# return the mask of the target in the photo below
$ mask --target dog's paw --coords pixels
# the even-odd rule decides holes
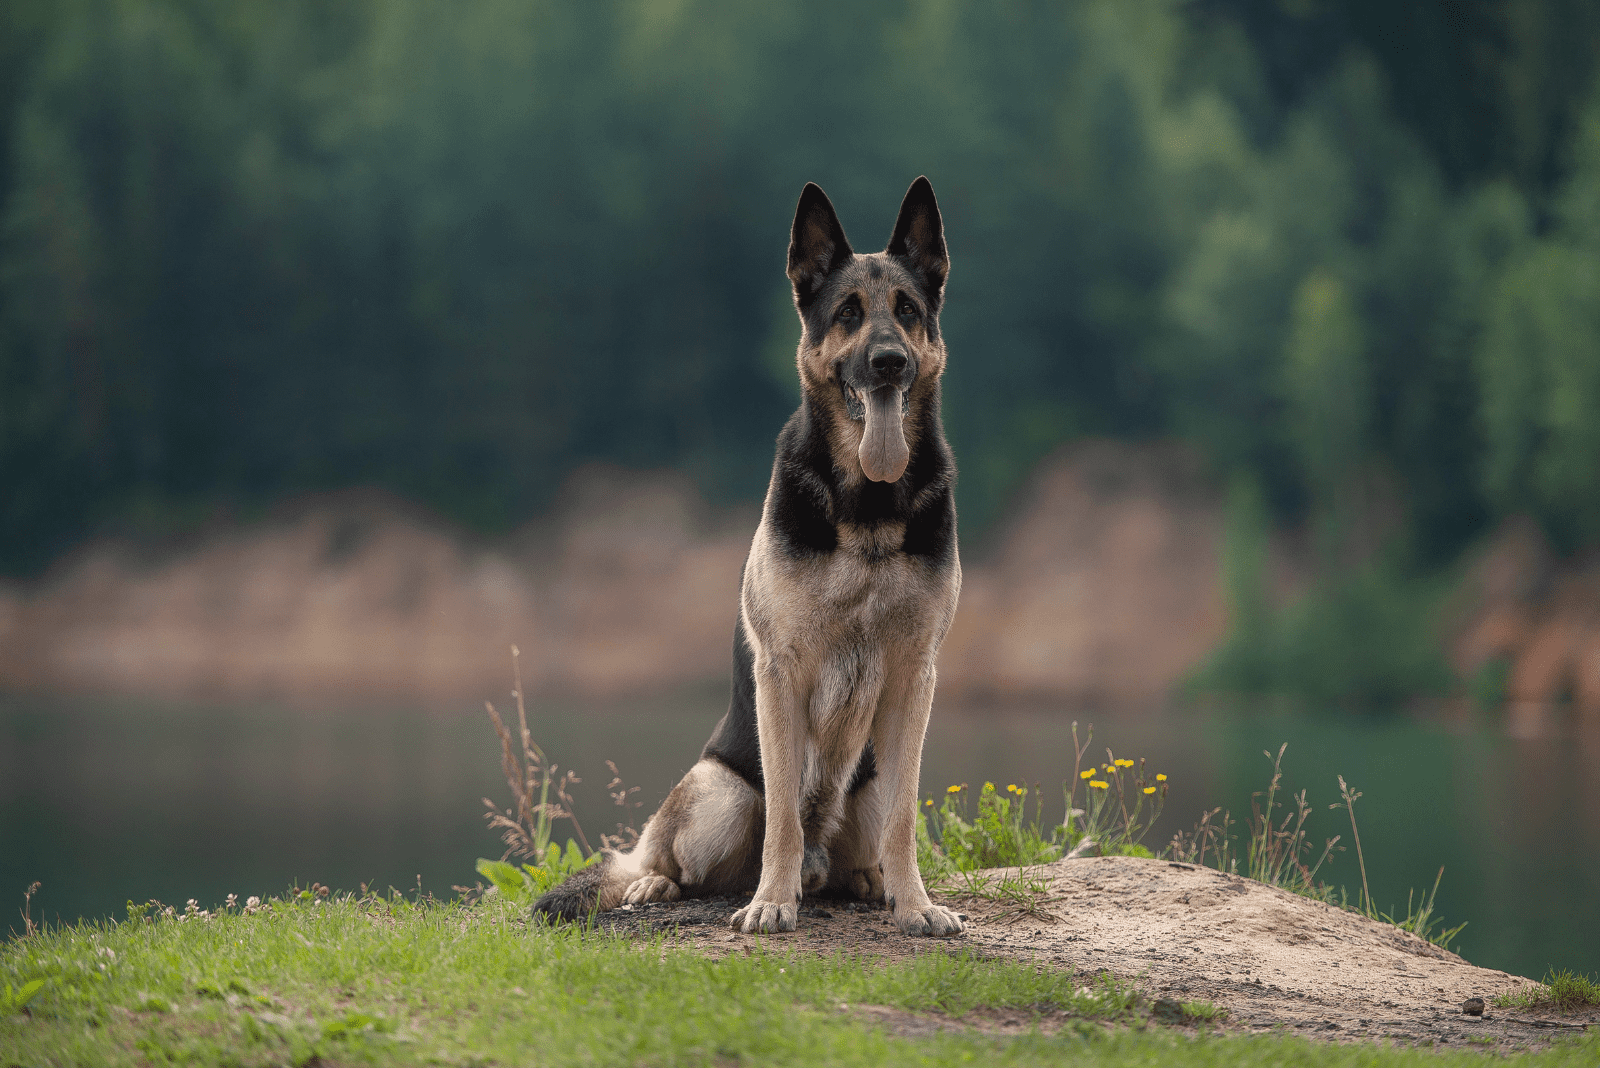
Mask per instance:
[[[902,933],[911,936],[946,937],[961,933],[964,929],[964,916],[942,906],[929,904],[919,908],[908,907],[894,909],[894,921]]]
[[[624,903],[631,904],[672,901],[678,900],[681,895],[680,887],[672,880],[660,875],[647,875],[635,880],[629,887],[624,896]]]
[[[861,900],[876,903],[884,900],[883,876],[880,868],[875,866],[870,868],[857,869],[850,873],[849,882],[849,890]]]
[[[768,902],[752,901],[750,905],[735,912],[730,920],[730,926],[745,933],[765,933],[795,931],[797,921],[797,905],[792,902]]]

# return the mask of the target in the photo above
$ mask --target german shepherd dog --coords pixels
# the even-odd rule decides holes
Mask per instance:
[[[940,423],[940,378],[947,360],[937,321],[949,265],[939,210],[929,181],[919,176],[904,199],[885,251],[855,255],[827,195],[815,184],[805,185],[794,217],[787,269],[803,331],[797,354],[802,403],[782,430],[762,515],[744,571],[735,633],[732,702],[694,765],[648,822],[637,845],[571,877],[533,905],[546,918],[574,919],[621,905],[755,891],[752,901],[731,916],[731,926],[746,932],[794,931],[801,894],[824,892],[886,902],[901,932],[942,937],[963,931],[963,916],[931,902],[917,868],[915,824],[921,753],[935,686],[935,657],[956,609],[961,577],[957,551],[953,459]]]

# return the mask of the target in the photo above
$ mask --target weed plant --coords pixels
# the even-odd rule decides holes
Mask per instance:
[[[483,798],[486,823],[500,834],[507,848],[498,861],[479,858],[476,870],[512,901],[525,905],[568,876],[600,859],[578,820],[569,787],[582,781],[571,769],[559,774],[559,766],[551,763],[529,730],[518,646],[511,645],[514,691],[519,732],[515,739],[492,702],[484,702],[501,744],[502,769],[514,803],[503,811],[490,798]],[[614,763],[607,761],[613,777],[607,789],[618,807],[638,807],[632,796],[639,789],[625,787]],[[619,836],[601,836],[602,847],[632,844],[638,831],[619,824]],[[569,821],[577,838],[568,838],[564,848],[552,840],[553,826],[560,821]],[[507,862],[513,857],[528,859],[519,865]]]
[[[1567,970],[1555,971],[1551,970],[1540,984],[1495,997],[1492,1003],[1501,1008],[1512,1008],[1530,1011],[1551,1011],[1569,1013],[1600,1008],[1600,979]]]
[[[1105,764],[1084,768],[1084,758],[1093,740],[1092,726],[1080,742],[1078,723],[1071,724],[1075,753],[1074,775],[1063,784],[1067,812],[1061,824],[1046,828],[1042,814],[1042,795],[1038,784],[1008,784],[1003,790],[986,781],[976,792],[975,813],[969,801],[973,793],[967,784],[950,785],[938,801],[929,797],[919,812],[919,858],[925,879],[943,883],[955,877],[994,867],[1023,867],[1051,862],[1073,853],[1096,852],[1109,855],[1154,856],[1141,842],[1159,816],[1168,791],[1167,774],[1147,775],[1145,760],[1119,759],[1107,748]],[[1083,807],[1078,807],[1077,790],[1084,790]]]

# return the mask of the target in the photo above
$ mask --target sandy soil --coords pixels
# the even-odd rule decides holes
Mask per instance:
[[[839,949],[893,959],[965,945],[986,957],[1025,960],[1087,974],[1103,972],[1137,983],[1149,997],[1211,1002],[1227,1011],[1225,1029],[1247,1033],[1280,1030],[1336,1041],[1381,1041],[1505,1050],[1546,1045],[1554,1038],[1600,1022],[1600,1011],[1574,1016],[1543,1015],[1489,1007],[1480,1018],[1460,1011],[1466,998],[1485,999],[1529,984],[1530,980],[1477,966],[1395,927],[1213,869],[1138,858],[1106,857],[1061,861],[1028,871],[1049,883],[1042,914],[1022,917],[982,899],[956,899],[973,922],[965,935],[941,944],[900,936],[883,910],[851,902],[807,901],[795,934],[765,937],[768,946],[830,952]],[[754,948],[758,938],[728,931],[727,918],[741,902],[720,899],[649,905],[605,914],[604,925],[618,931],[676,930],[684,941],[715,957]],[[1038,1026],[1051,1031],[1066,1021],[1011,1010],[981,1013],[959,1020],[857,1005],[850,1010],[908,1036],[956,1026],[1007,1032]],[[987,874],[996,879],[1016,871],[998,870]]]

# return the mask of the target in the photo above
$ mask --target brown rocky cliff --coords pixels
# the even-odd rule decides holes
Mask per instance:
[[[1457,597],[1456,623],[1450,646],[1457,674],[1469,678],[1498,663],[1504,672],[1508,724],[1513,731],[1526,734],[1544,732],[1552,719],[1570,713],[1578,718],[1600,722],[1600,557],[1590,554],[1563,561],[1557,558],[1536,525],[1524,517],[1506,521],[1471,564]]]
[[[359,495],[303,503],[294,513],[258,526],[218,533],[148,561],[149,549],[111,541],[87,548],[37,587],[0,596],[0,686],[226,699],[468,701],[507,691],[509,645],[520,644],[531,685],[599,698],[642,692],[726,672],[739,573],[756,514],[711,515],[681,477],[590,469],[576,477],[559,516],[496,546],[481,546],[387,498]]]
[[[575,476],[556,515],[496,545],[480,545],[389,498],[361,494],[309,501],[270,522],[212,533],[163,550],[111,540],[88,547],[33,587],[0,592],[0,686],[222,699],[467,701],[506,690],[508,645],[520,645],[531,686],[594,699],[646,694],[722,676],[728,668],[740,570],[757,518],[754,508],[721,512],[708,508],[682,476],[590,468]],[[988,557],[968,562],[960,610],[940,665],[942,692],[1123,702],[1157,699],[1219,640],[1226,620],[1216,574],[1221,512],[1191,453],[1181,447],[1085,442],[1044,464]]]
[[[1218,496],[1203,478],[1194,452],[1176,445],[1135,446],[1093,440],[1075,445],[1041,466],[1019,510],[986,560],[967,568],[959,611],[939,662],[941,691],[1118,703],[1158,701],[1223,638],[1227,621],[1218,565],[1223,525]]]

